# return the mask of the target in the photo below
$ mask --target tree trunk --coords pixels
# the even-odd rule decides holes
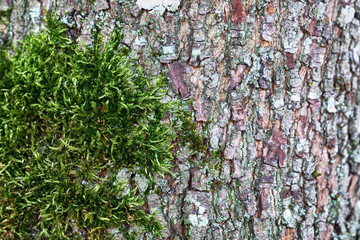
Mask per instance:
[[[15,41],[22,38],[31,31],[37,32],[44,26],[42,21],[45,10],[58,8],[58,13],[69,27],[72,39],[89,43],[91,30],[96,22],[100,25],[104,36],[108,36],[116,26],[122,26],[124,30],[123,43],[131,49],[131,56],[138,58],[146,74],[155,75],[166,70],[174,90],[168,96],[194,99],[192,110],[200,128],[208,124],[205,130],[212,150],[222,149],[222,157],[201,165],[201,156],[195,159],[184,150],[174,163],[174,176],[159,180],[157,184],[158,193],[149,196],[150,211],[158,210],[160,219],[167,225],[162,239],[360,239],[360,193],[359,189],[360,161],[360,4],[359,0],[300,1],[262,0],[129,0],[40,0],[1,0],[0,38],[3,44],[11,39]]]

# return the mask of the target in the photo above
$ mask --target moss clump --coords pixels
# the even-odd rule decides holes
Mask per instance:
[[[67,29],[54,18],[50,16],[47,21],[47,30],[36,35],[30,35],[21,42],[14,55],[1,53],[0,98],[0,239],[112,239],[108,229],[117,228],[125,237],[130,238],[128,229],[136,225],[141,231],[147,231],[157,235],[161,233],[162,227],[154,215],[148,214],[139,208],[143,203],[143,196],[139,196],[136,191],[124,192],[125,184],[116,177],[120,169],[126,168],[152,179],[157,175],[166,173],[170,168],[172,143],[179,135],[180,128],[174,120],[163,120],[180,118],[179,102],[162,103],[162,99],[167,90],[166,78],[160,76],[155,79],[146,78],[139,68],[129,59],[127,50],[119,46],[120,34],[114,34],[108,44],[104,45],[98,32],[94,34],[92,47],[75,45],[66,35]]]

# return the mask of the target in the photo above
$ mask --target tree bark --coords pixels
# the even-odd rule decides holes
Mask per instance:
[[[100,24],[104,37],[109,36],[117,25],[124,28],[123,44],[131,48],[131,57],[138,58],[146,74],[156,75],[165,70],[173,87],[170,98],[180,97],[194,99],[192,110],[200,128],[209,123],[206,133],[212,150],[222,149],[222,160],[219,158],[205,164],[199,164],[201,157],[195,159],[184,150],[174,163],[174,175],[158,181],[159,194],[152,194],[149,198],[150,211],[159,210],[158,218],[167,225],[162,239],[360,239],[360,195],[359,186],[360,164],[360,4],[359,0],[298,1],[264,0],[140,0],[136,1],[120,0],[22,0],[1,0],[0,43],[19,40],[32,31],[37,32],[42,28],[45,10],[57,9],[74,40],[89,43],[91,30],[96,22]],[[11,14],[4,14],[7,9]],[[139,178],[138,182],[147,181]]]

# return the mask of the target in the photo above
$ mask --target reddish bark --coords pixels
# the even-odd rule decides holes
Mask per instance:
[[[234,0],[233,3],[233,5],[232,18],[231,18],[233,22],[243,22],[245,20],[246,16],[246,12],[243,6],[242,1],[243,0]]]

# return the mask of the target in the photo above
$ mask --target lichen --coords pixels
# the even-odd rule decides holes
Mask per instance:
[[[137,0],[136,4],[141,8],[160,14],[163,14],[166,10],[172,12],[174,12],[179,8],[180,4],[180,0]]]

